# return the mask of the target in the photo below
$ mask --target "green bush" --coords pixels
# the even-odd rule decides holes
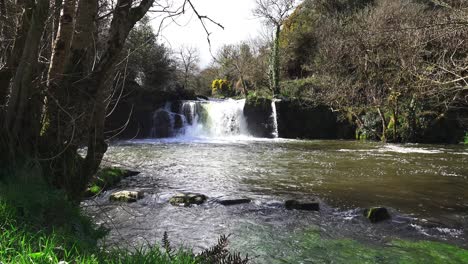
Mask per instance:
[[[212,81],[211,89],[212,87],[212,95],[215,96],[223,96],[228,97],[235,96],[235,91],[232,87],[228,80],[224,79],[216,79]]]
[[[321,85],[319,80],[314,77],[309,77],[307,78],[284,81],[280,83],[281,91],[281,96],[291,98],[314,99],[316,91]]]

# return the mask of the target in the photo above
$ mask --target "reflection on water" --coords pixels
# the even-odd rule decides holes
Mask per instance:
[[[228,139],[205,139],[201,138],[133,141],[114,144],[109,150],[105,159],[120,164],[125,164],[143,172],[139,175],[125,180],[116,188],[121,189],[137,189],[146,191],[146,197],[137,203],[122,205],[108,202],[108,192],[93,200],[84,203],[98,222],[113,225],[108,243],[117,242],[121,236],[131,244],[158,243],[166,230],[176,244],[184,244],[199,250],[212,244],[220,234],[232,234],[233,246],[267,260],[275,252],[281,255],[281,245],[295,239],[291,235],[312,228],[319,231],[321,236],[331,238],[350,238],[365,242],[379,242],[383,244],[394,238],[424,239],[444,241],[464,247],[468,247],[465,230],[468,226],[468,150],[462,146],[440,146],[398,145],[341,141],[302,141],[278,139],[266,140],[237,137]],[[168,199],[177,192],[193,192],[202,193],[210,197],[209,201],[200,207],[180,208],[169,205]],[[322,210],[317,212],[286,211],[281,203],[288,199],[304,199],[318,197],[323,203]],[[394,217],[390,222],[372,225],[361,216],[361,208],[379,205],[389,208]],[[214,203],[217,198],[253,198],[253,203],[228,207]],[[266,236],[271,240],[267,250],[257,238]]]

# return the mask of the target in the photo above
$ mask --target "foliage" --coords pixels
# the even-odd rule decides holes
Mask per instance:
[[[273,98],[273,96],[271,90],[267,89],[262,89],[264,90],[257,90],[251,91],[247,94],[246,99],[249,101],[256,101],[261,98],[264,99],[272,100]]]
[[[467,128],[467,92],[465,79],[468,51],[468,46],[464,40],[468,35],[466,24],[468,20],[468,14],[459,2],[454,1],[444,5],[434,5],[435,2],[406,0],[385,1],[381,0],[334,0],[332,1],[304,1],[285,22],[281,35],[281,45],[283,49],[283,75],[288,78],[313,78],[316,87],[307,89],[308,93],[300,93],[304,90],[302,81],[287,81],[282,83],[283,95],[287,96],[312,98],[341,111],[345,115],[351,115],[356,122],[359,130],[372,138],[386,140],[401,141],[456,142],[463,136],[460,132]]]
[[[41,161],[41,175],[47,175],[47,183],[66,192],[68,199],[77,201],[98,169],[103,156],[107,149],[106,138],[104,134],[104,123],[113,97],[121,97],[124,89],[116,90],[122,85],[112,85],[116,83],[125,83],[126,74],[116,72],[130,62],[125,44],[131,30],[153,5],[154,0],[142,1],[127,0],[107,1],[63,0],[59,6],[48,0],[36,1],[0,1],[0,8],[0,93],[0,148],[6,152],[0,158],[0,167],[13,169],[28,159],[36,159]],[[155,41],[145,28],[134,37],[144,44],[148,41]],[[86,156],[82,158],[78,153],[78,148],[87,147]]]
[[[468,145],[468,132],[466,132],[465,135],[464,140],[464,144],[467,145]]]
[[[197,85],[195,76],[198,74],[199,70],[198,64],[200,59],[199,58],[199,50],[193,47],[188,47],[182,46],[176,54],[177,56],[177,79],[178,85],[177,83],[179,89],[190,90],[195,90],[197,87]]]
[[[227,97],[236,95],[235,94],[235,91],[233,90],[231,85],[228,80],[224,79],[217,79],[213,80],[211,85],[212,93],[213,96],[227,96]]]
[[[171,57],[171,52],[169,48],[157,42],[157,38],[152,28],[148,17],[144,17],[129,34],[126,44],[126,48],[128,52],[128,61],[120,71],[126,73],[126,82],[131,80],[137,82],[143,89],[150,90],[161,90],[165,91],[174,89],[173,81],[176,77],[176,63]]]
[[[312,76],[311,77],[293,80],[288,80],[281,82],[281,96],[292,98],[309,98],[313,99],[314,95],[319,93],[322,86],[320,81]]]

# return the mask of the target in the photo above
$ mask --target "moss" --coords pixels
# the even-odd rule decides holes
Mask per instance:
[[[91,194],[96,195],[102,191],[102,188],[100,186],[94,185],[89,188],[90,193],[93,193]]]
[[[137,172],[131,172],[121,168],[109,167],[105,167],[98,171],[95,178],[89,185],[87,192],[87,196],[92,196],[98,194],[103,191],[119,183],[122,179],[127,177],[136,173]]]

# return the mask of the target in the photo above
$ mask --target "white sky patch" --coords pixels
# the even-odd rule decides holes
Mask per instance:
[[[200,15],[206,16],[223,25],[225,29],[222,29],[205,19],[208,30],[213,34],[210,35],[211,47],[213,54],[224,44],[233,44],[259,36],[263,26],[262,21],[253,15],[253,9],[256,7],[255,0],[193,0],[192,2]],[[200,53],[200,67],[207,67],[212,58],[207,40],[207,35],[197,17],[191,9],[189,5],[187,5],[185,14],[178,17],[174,21],[167,19],[161,35],[161,41],[176,51],[182,46],[196,47]],[[152,26],[157,30],[160,24],[160,19],[152,19]],[[183,0],[174,0],[173,6],[177,7],[182,5]],[[154,18],[155,12],[149,15]]]

